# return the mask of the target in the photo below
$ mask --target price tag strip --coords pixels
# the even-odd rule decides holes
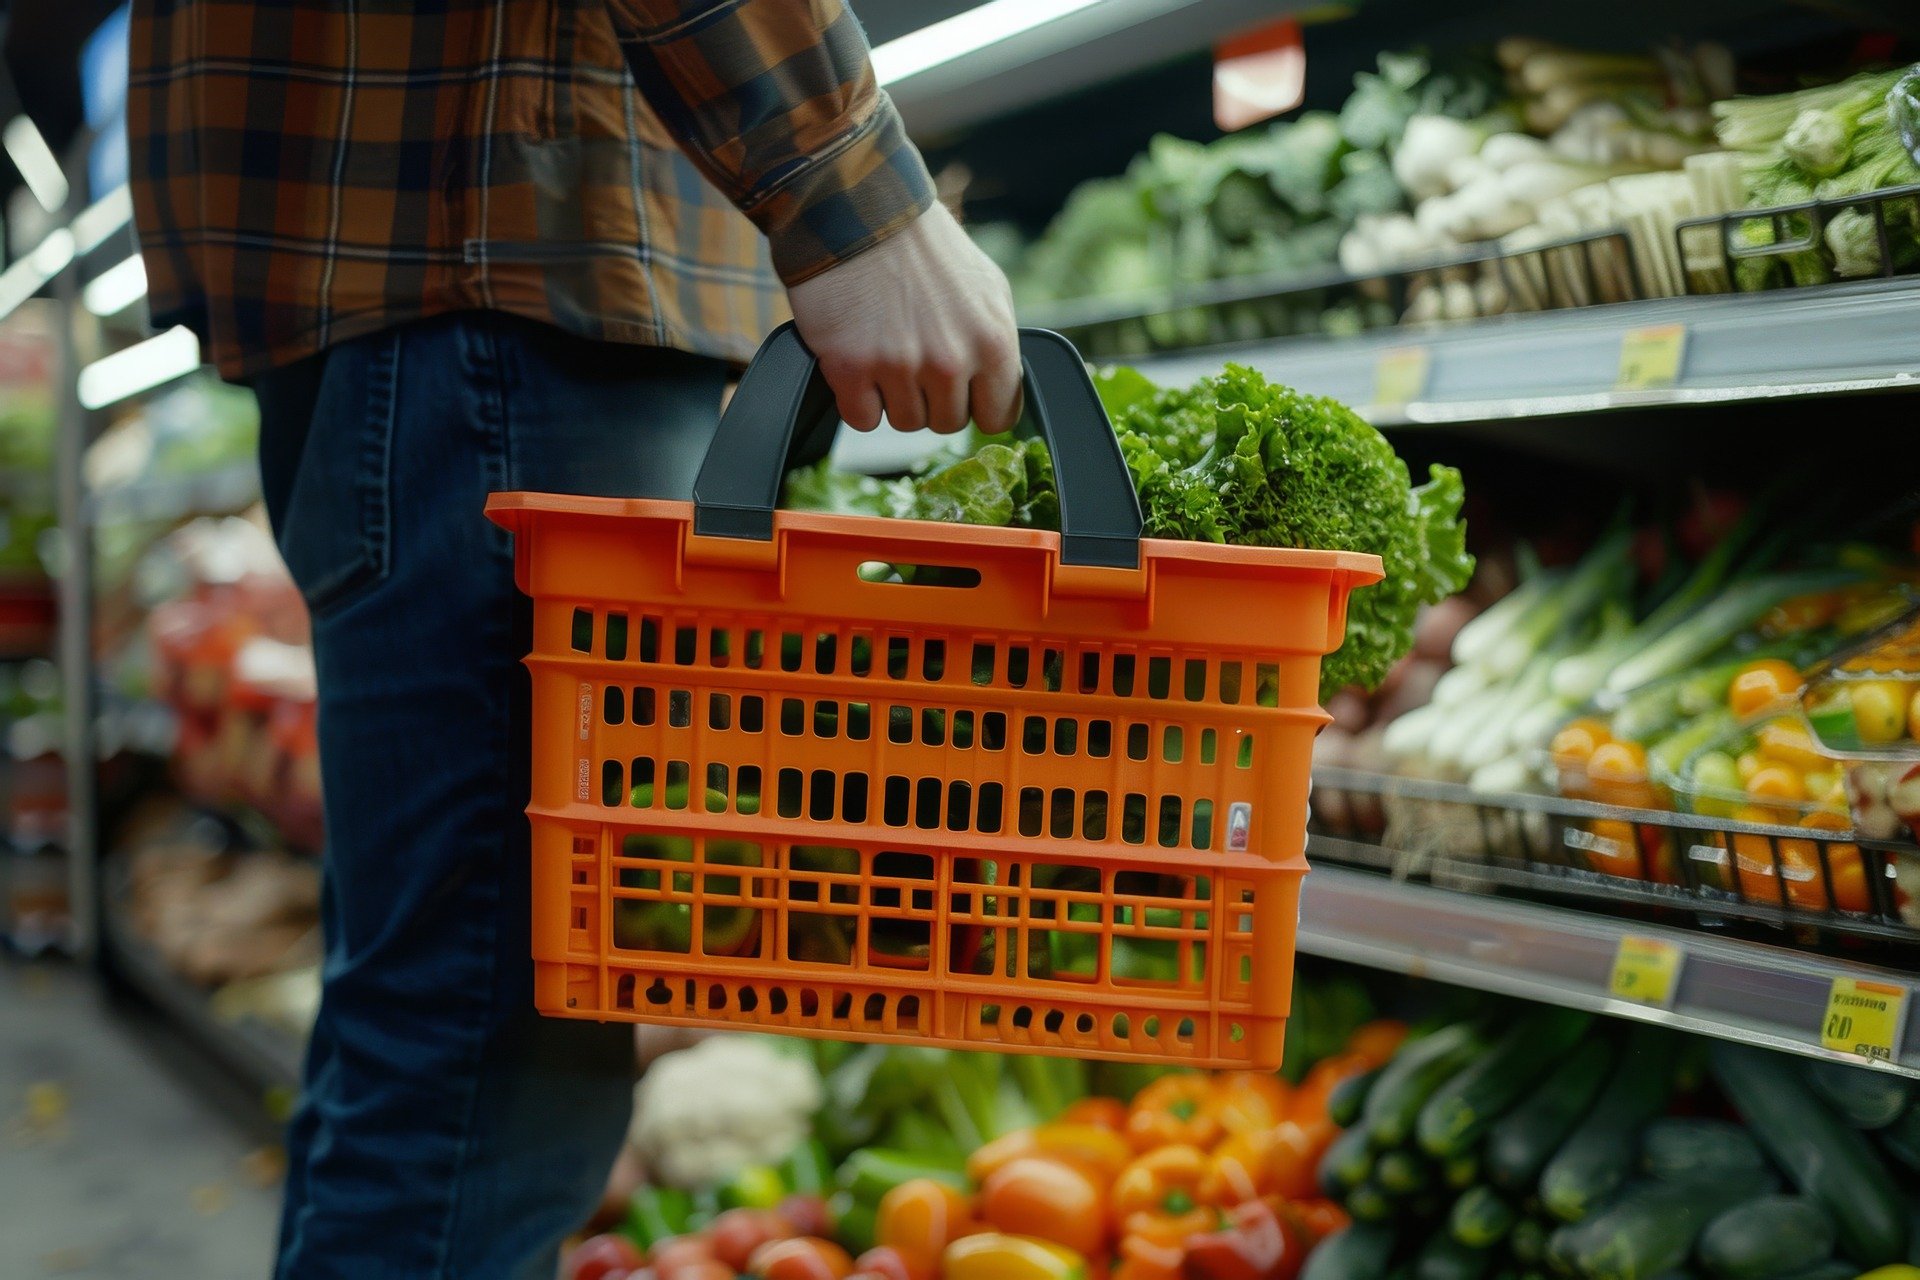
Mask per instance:
[[[1673,387],[1678,381],[1684,360],[1687,332],[1684,324],[1675,323],[1630,329],[1623,334],[1615,389],[1620,390],[1655,390]]]
[[[1671,1009],[1677,993],[1679,975],[1685,961],[1685,951],[1680,945],[1666,940],[1626,935],[1620,940],[1609,979],[1609,992],[1614,998],[1664,1009]]]
[[[1425,394],[1431,367],[1431,351],[1423,346],[1392,348],[1382,352],[1376,361],[1373,408],[1401,407],[1419,399]]]
[[[1846,977],[1833,979],[1821,1028],[1821,1044],[1828,1049],[1879,1061],[1897,1061],[1905,1025],[1908,990],[1901,986]]]

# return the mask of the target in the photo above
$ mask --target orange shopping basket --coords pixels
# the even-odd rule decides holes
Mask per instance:
[[[1077,351],[1051,332],[1022,333],[1028,402],[1054,456],[1063,533],[774,511],[795,431],[830,432],[837,421],[811,355],[788,326],[767,341],[726,410],[690,503],[506,493],[493,496],[488,513],[516,535],[517,582],[534,600],[532,821],[537,1005],[547,1014],[1220,1066],[1277,1066],[1289,1004],[1313,736],[1327,717],[1317,703],[1320,659],[1342,641],[1348,593],[1381,577],[1371,555],[1145,540],[1129,472]]]

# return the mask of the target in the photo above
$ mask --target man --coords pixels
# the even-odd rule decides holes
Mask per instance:
[[[789,306],[853,427],[1005,428],[1018,413],[1019,371],[1007,284],[934,201],[928,176],[870,68],[863,34],[840,0],[479,0],[135,0],[129,121],[136,207],[157,323],[194,326],[223,375],[253,382],[262,402],[262,480],[279,543],[314,617],[327,826],[324,995],[290,1139],[279,1276],[482,1280],[552,1276],[556,1244],[592,1207],[626,1128],[633,1061],[629,1028],[537,1019],[530,1006],[526,681],[528,613],[513,587],[509,543],[480,513],[491,490],[689,497],[728,375]]]

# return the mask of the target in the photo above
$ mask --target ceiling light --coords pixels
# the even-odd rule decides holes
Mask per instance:
[[[89,312],[100,317],[114,316],[147,294],[147,276],[141,256],[135,253],[102,273],[86,285],[82,292],[82,303]]]
[[[1083,10],[1094,7],[1105,0],[992,0],[878,46],[871,54],[878,82],[886,86],[980,51]]]
[[[14,117],[0,132],[0,143],[19,171],[36,200],[50,213],[58,212],[64,207],[69,191],[67,179],[57,158],[31,119],[24,114]]]
[[[0,319],[4,319],[41,289],[71,262],[74,256],[74,239],[65,228],[58,228],[47,235],[38,246],[0,274]]]
[[[200,342],[192,331],[181,325],[168,331],[87,365],[79,373],[77,390],[80,403],[89,410],[102,408],[196,370],[201,364]]]
[[[132,210],[129,187],[122,185],[75,215],[70,224],[79,254],[90,252],[131,220]]]

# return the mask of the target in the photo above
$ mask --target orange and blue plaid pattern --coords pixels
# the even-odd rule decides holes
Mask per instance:
[[[406,320],[462,309],[493,308],[549,322],[591,338],[666,346],[743,361],[784,314],[782,290],[886,237],[931,205],[933,185],[868,63],[865,35],[839,0],[135,0],[128,121],[136,208],[155,322],[195,328],[221,372],[237,379]]]

